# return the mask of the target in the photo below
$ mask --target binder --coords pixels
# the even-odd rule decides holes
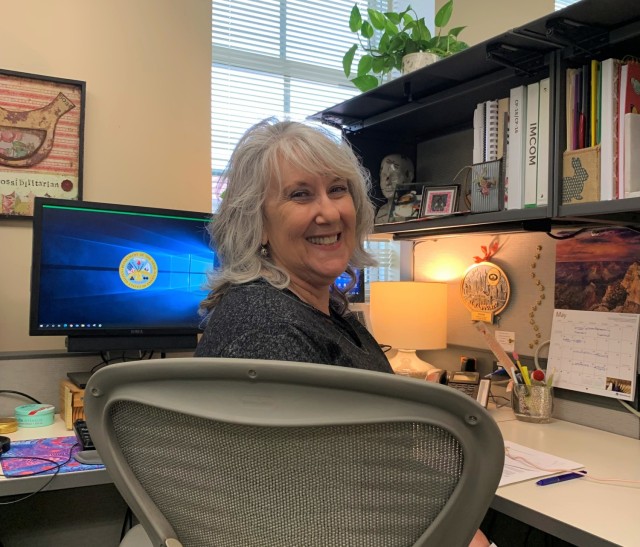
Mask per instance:
[[[525,136],[526,86],[523,85],[510,89],[509,106],[509,122],[508,129],[509,135],[507,145],[505,186],[507,194],[506,208],[510,210],[515,209],[522,209],[524,205],[524,170]]]
[[[525,163],[524,176],[524,207],[529,208],[536,207],[537,203],[537,182],[538,166],[539,132],[538,118],[539,108],[539,95],[540,85],[538,81],[527,86],[526,132],[525,139],[525,154],[524,159]]]
[[[618,197],[621,198],[625,197],[626,186],[625,177],[625,171],[623,158],[625,149],[625,129],[624,125],[625,119],[625,114],[640,111],[640,89],[636,89],[640,84],[640,63],[631,61],[621,66],[619,87],[620,91],[619,98],[618,125]],[[634,85],[634,80],[637,85]]]
[[[499,116],[498,105],[498,100],[490,100],[485,103],[485,154],[484,161],[494,161],[498,159],[498,120]]]
[[[600,137],[601,153],[600,200],[612,200],[618,197],[617,181],[618,143],[618,107],[620,59],[609,58],[601,62],[601,107],[600,118],[601,133]]]
[[[473,163],[481,163],[484,161],[485,149],[485,103],[479,103],[474,111],[473,126],[474,133],[473,154]]]
[[[550,79],[546,78],[540,81],[539,104],[538,126],[539,130],[538,149],[537,189],[536,206],[546,206],[548,202],[549,171],[550,165],[549,157],[550,143]]]
[[[624,141],[625,145],[624,154],[625,186],[625,198],[634,197],[640,197],[640,114],[636,113],[627,113],[624,118],[625,136]]]

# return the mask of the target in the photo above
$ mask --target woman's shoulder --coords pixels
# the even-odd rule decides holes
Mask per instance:
[[[283,291],[273,286],[264,279],[260,279],[254,281],[231,286],[226,293],[221,299],[218,306],[223,308],[242,306],[250,308],[261,307],[282,301],[286,301]]]
[[[236,285],[229,288],[209,316],[209,321],[214,321],[229,326],[234,324],[238,327],[254,326],[258,323],[275,323],[281,320],[291,321],[300,311],[297,307],[295,301],[289,296],[288,291],[276,288],[263,279],[251,282]]]

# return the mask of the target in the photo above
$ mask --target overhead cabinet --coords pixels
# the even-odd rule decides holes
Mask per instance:
[[[593,59],[601,61],[640,53],[640,3],[635,0],[583,0],[576,4],[491,39],[415,72],[401,76],[372,90],[315,114],[312,118],[340,128],[372,175],[375,201],[383,202],[378,180],[381,160],[388,154],[397,153],[409,156],[416,167],[415,181],[430,186],[460,185],[469,191],[469,166],[473,165],[474,112],[479,104],[509,96],[512,89],[547,80],[549,88],[548,130],[537,140],[549,159],[543,178],[546,203],[533,207],[485,212],[465,212],[451,216],[433,217],[376,225],[376,232],[392,233],[399,238],[410,238],[433,234],[487,231],[548,231],[558,225],[599,222],[624,223],[640,221],[640,198],[617,199],[602,201],[562,203],[563,154],[567,148],[566,69],[585,66]],[[509,185],[524,183],[524,179],[509,179]]]

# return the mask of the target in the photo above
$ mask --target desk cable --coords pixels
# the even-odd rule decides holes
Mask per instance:
[[[11,459],[25,459],[45,461],[55,466],[55,470],[49,480],[44,483],[39,489],[20,498],[5,502],[0,501],[0,505],[9,505],[23,501],[39,493],[47,487],[59,473],[61,468],[71,460],[73,456],[73,450],[78,444],[77,442],[70,448],[68,458],[63,462],[58,462],[54,460],[46,458],[31,456],[8,456],[4,454],[0,456],[0,460]],[[49,472],[53,469],[51,466],[50,468],[28,474],[29,475],[21,475],[21,478],[33,476]]]
[[[19,395],[32,401],[37,404],[42,404],[40,401],[29,395],[25,393],[18,391],[12,390],[0,389],[0,394],[6,393],[7,394],[12,394]]]

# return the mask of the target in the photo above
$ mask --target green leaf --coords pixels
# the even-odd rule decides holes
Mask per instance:
[[[434,22],[435,26],[441,28],[447,25],[451,17],[453,9],[453,0],[449,0],[446,4],[444,4],[436,14]]]
[[[364,21],[362,24],[361,29],[361,33],[363,37],[368,39],[372,38],[374,34],[374,30],[370,23],[368,21]]]
[[[396,35],[399,31],[397,25],[396,25],[390,20],[385,18],[384,31],[392,35]]]
[[[351,80],[357,88],[364,92],[377,87],[379,82],[377,78],[368,74],[367,76],[359,76]]]
[[[464,50],[468,48],[470,46],[464,42],[456,40],[457,41],[452,41],[452,42],[449,47],[451,53],[456,53]]]
[[[373,63],[373,57],[370,55],[363,55],[359,61],[358,65],[357,76],[363,76],[367,74],[371,71]]]
[[[439,50],[440,38],[436,36],[432,38],[432,39],[428,41],[427,50],[430,51],[434,52],[439,54],[441,52]]]
[[[371,24],[376,30],[384,30],[386,25],[387,19],[383,13],[375,9],[369,8],[368,13]]]
[[[394,68],[396,67],[396,61],[393,56],[391,56],[384,59],[383,68],[383,72],[386,73],[390,72]]]
[[[378,51],[382,54],[386,54],[389,52],[390,48],[390,44],[391,36],[386,32],[385,32],[380,39],[378,46]]]
[[[354,44],[346,53],[343,58],[342,64],[345,76],[349,77],[351,72],[351,68],[354,57],[358,47],[358,44]]]
[[[383,72],[384,70],[384,63],[385,57],[374,57],[373,59],[372,68],[372,72],[375,74],[379,74]]]
[[[393,55],[393,64],[394,68],[400,71],[402,70],[402,60],[404,56],[404,54],[400,52],[397,53]]]
[[[408,36],[406,33],[400,33],[393,36],[390,41],[388,51],[393,52],[399,51],[404,49]]]
[[[418,26],[418,22],[414,20],[412,20],[404,25],[403,30],[403,31],[408,32],[417,28]]]
[[[401,20],[401,16],[397,13],[391,12],[385,12],[385,16],[395,25],[399,25]]]
[[[417,21],[417,29],[419,32],[419,38],[416,39],[427,41],[431,39],[431,33],[425,22],[424,18]]]
[[[405,54],[413,53],[421,50],[420,49],[417,41],[411,40],[406,43],[405,52]]]
[[[405,12],[405,13],[402,14],[402,20],[403,24],[405,27],[409,25],[414,21],[415,21],[411,14]]]
[[[448,34],[457,38],[461,31],[465,29],[466,27],[467,26],[463,26],[461,27],[457,27],[450,30],[449,30]]]
[[[349,22],[349,27],[352,32],[357,32],[360,30],[362,23],[362,19],[360,11],[357,4],[354,5],[351,11]]]

